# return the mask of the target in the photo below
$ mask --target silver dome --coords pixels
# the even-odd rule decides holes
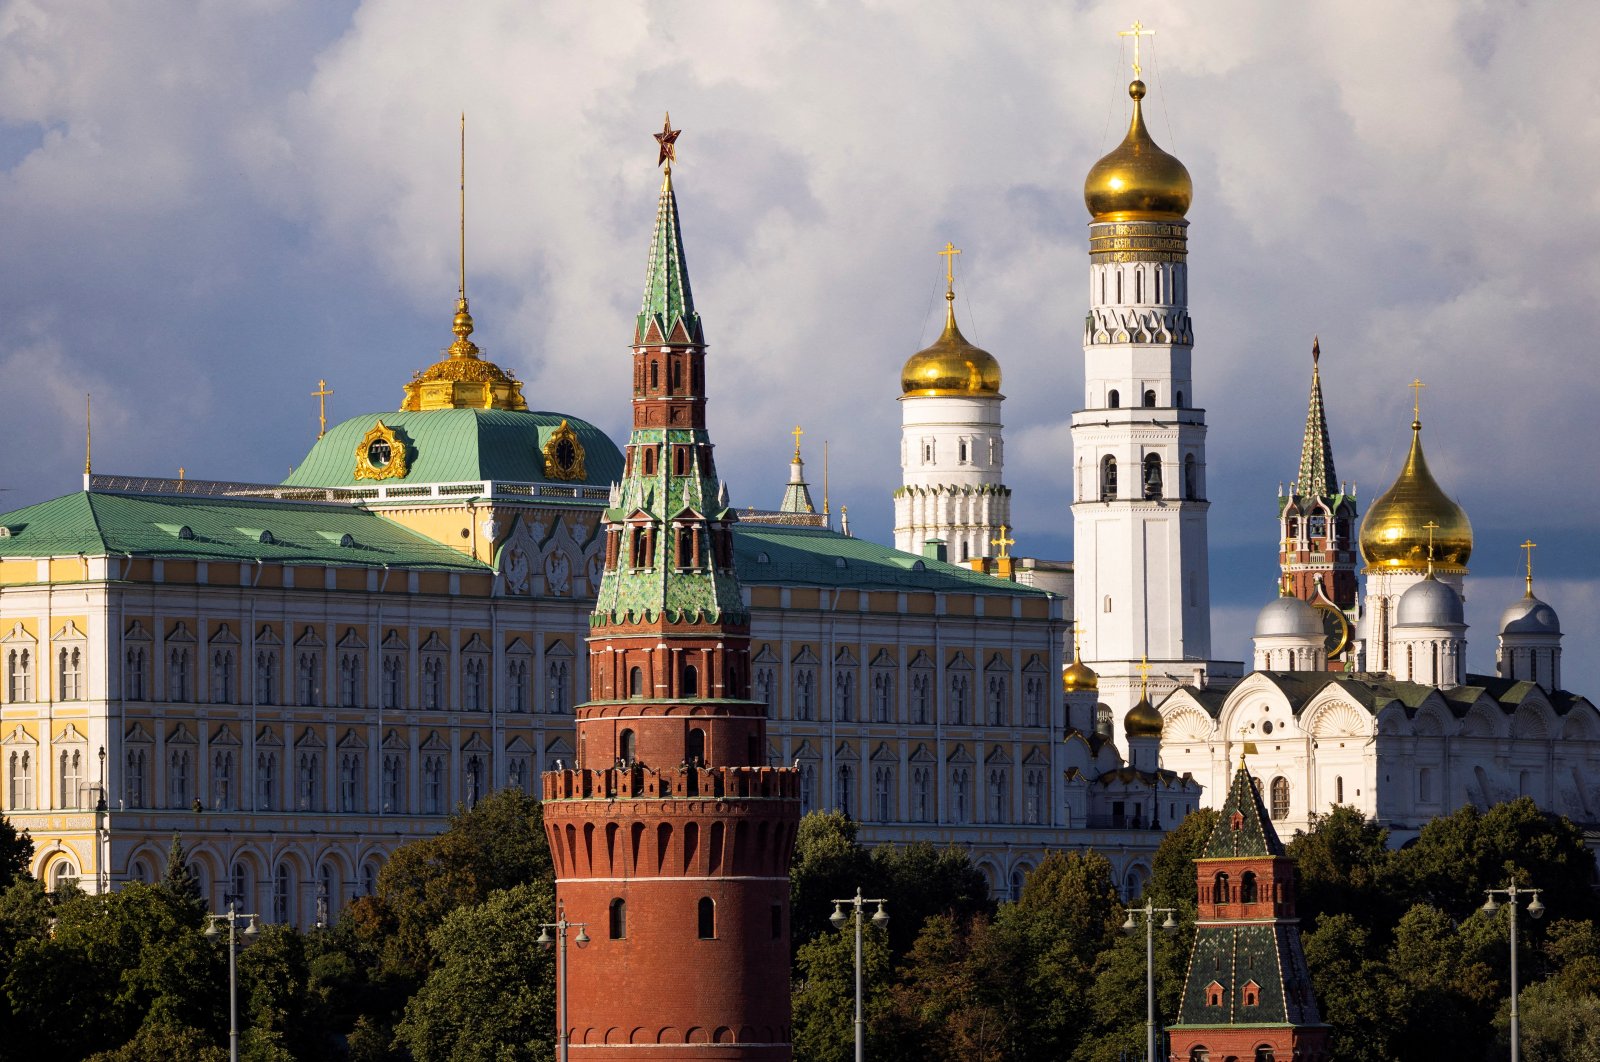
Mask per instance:
[[[1401,595],[1396,612],[1396,626],[1416,626],[1439,627],[1464,625],[1464,611],[1461,598],[1451,587],[1430,576],[1412,586]]]
[[[1560,635],[1559,617],[1550,605],[1529,594],[1516,602],[1502,613],[1500,626],[1502,635]]]
[[[1278,597],[1260,610],[1254,631],[1254,637],[1289,637],[1321,640],[1324,634],[1322,621],[1313,607],[1298,597]]]

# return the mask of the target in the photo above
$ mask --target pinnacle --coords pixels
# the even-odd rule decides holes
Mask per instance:
[[[636,323],[635,345],[651,341],[702,344],[704,340],[699,317],[695,310],[683,248],[677,206],[671,176],[669,172],[663,181],[658,204],[658,212],[650,249],[643,302]],[[660,340],[647,340],[652,334]]]

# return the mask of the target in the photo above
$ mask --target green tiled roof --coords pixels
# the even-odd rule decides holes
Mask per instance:
[[[658,328],[661,342],[671,340],[676,326],[682,323],[684,341],[699,344],[704,342],[700,318],[695,309],[684,255],[677,206],[669,169],[664,178],[658,201],[658,213],[648,259],[646,284],[640,312],[636,320],[635,344],[644,343],[652,322]]]
[[[10,534],[0,539],[0,558],[122,554],[155,558],[367,566],[394,566],[465,571],[489,571],[486,565],[371,512],[344,506],[240,499],[192,498],[83,492],[69,495],[2,515],[0,521]]]
[[[574,485],[572,481],[546,480],[542,448],[564,420],[577,435],[585,454],[585,485],[606,486],[622,477],[622,453],[605,433],[586,421],[563,413],[485,409],[444,409],[436,410],[379,412],[351,418],[332,427],[284,482],[292,486],[345,487],[373,484],[355,479],[357,449],[365,435],[380,420],[406,442],[409,473],[404,479],[387,480],[385,484],[443,483],[488,480]]]
[[[993,594],[1046,597],[1045,591],[985,575],[959,566],[902,552],[867,540],[846,536],[826,529],[762,524],[735,524],[735,563],[741,584]]]
[[[1203,851],[1203,858],[1221,858],[1283,856],[1284,849],[1262,804],[1260,795],[1254,780],[1244,765],[1236,770],[1227,799],[1220,811],[1219,819]]]

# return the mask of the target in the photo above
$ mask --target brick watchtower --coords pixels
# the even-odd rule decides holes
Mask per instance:
[[[1320,342],[1313,340],[1313,371],[1308,411],[1297,477],[1287,495],[1278,496],[1281,583],[1283,594],[1301,599],[1318,608],[1323,619],[1329,670],[1343,670],[1356,615],[1357,591],[1357,509],[1354,491],[1347,493],[1336,476],[1320,381]]]
[[[1177,1023],[1169,1027],[1172,1062],[1291,1062],[1328,1062],[1330,1029],[1322,1022],[1312,990],[1295,915],[1294,868],[1263,807],[1257,786],[1241,761],[1218,823],[1196,863],[1199,901],[1195,938]]]
[[[568,961],[568,1018],[573,1058],[585,1060],[702,1060],[785,1062],[790,1059],[788,871],[799,818],[798,770],[766,766],[766,707],[750,698],[749,621],[734,570],[731,526],[736,517],[718,483],[705,420],[705,345],[688,280],[671,177],[673,130],[663,130],[662,161],[667,163],[633,349],[633,423],[622,483],[614,486],[606,518],[606,569],[591,622],[589,701],[577,709],[577,763],[544,775],[544,820],[556,868],[557,900],[569,920],[586,923],[592,942]]]

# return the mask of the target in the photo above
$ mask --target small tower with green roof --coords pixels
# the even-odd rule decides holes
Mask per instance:
[[[1168,1028],[1173,1062],[1220,1062],[1227,1057],[1262,1062],[1325,1062],[1329,1057],[1329,1031],[1318,1010],[1302,948],[1296,914],[1294,869],[1264,807],[1257,784],[1241,759],[1219,819],[1196,866],[1199,899],[1196,932],[1177,1023]]]

